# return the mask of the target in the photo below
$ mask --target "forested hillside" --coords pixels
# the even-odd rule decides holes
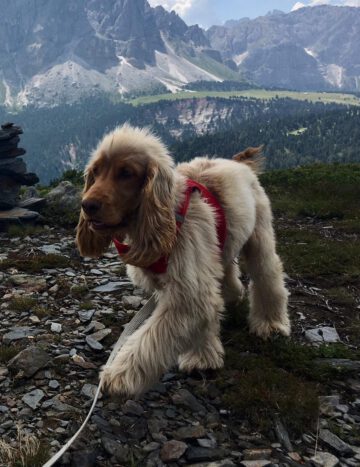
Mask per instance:
[[[285,117],[275,116],[271,118],[259,115],[257,119],[252,119],[234,127],[229,130],[190,139],[173,145],[172,148],[178,160],[186,160],[191,153],[191,157],[203,155],[228,157],[248,146],[258,146],[263,144],[268,169],[288,168],[318,162],[360,162],[360,110],[356,108],[349,109],[339,109],[323,112],[305,112]]]
[[[60,176],[63,171],[69,169],[82,169],[91,151],[103,134],[118,125],[127,121],[140,126],[149,125],[170,147],[177,161],[205,154],[229,157],[245,147],[264,144],[269,168],[290,167],[318,161],[325,162],[355,162],[360,160],[360,108],[329,103],[302,101],[286,98],[276,98],[268,100],[248,98],[206,98],[175,101],[161,101],[136,107],[124,102],[113,103],[103,96],[82,101],[72,105],[38,109],[29,107],[16,114],[8,114],[4,108],[0,108],[0,122],[13,121],[22,126],[24,133],[21,144],[27,151],[26,159],[29,169],[36,172],[44,184]]]

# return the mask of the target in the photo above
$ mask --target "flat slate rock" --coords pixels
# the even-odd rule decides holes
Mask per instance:
[[[40,208],[44,206],[46,203],[46,198],[32,197],[20,201],[19,203],[19,207],[26,209]]]
[[[18,222],[25,221],[35,220],[39,217],[39,213],[26,209],[19,207],[15,207],[15,208],[8,210],[4,211],[0,211],[0,224],[3,223],[18,221]]]
[[[133,285],[128,281],[122,281],[120,282],[109,282],[106,284],[98,286],[91,290],[94,292],[105,293],[109,293],[117,291],[126,290]]]
[[[4,141],[13,138],[13,137],[23,133],[21,127],[17,126],[12,123],[5,123],[1,125],[0,134],[0,141]]]
[[[18,148],[15,146],[10,145],[12,144],[2,144],[4,145],[0,145],[0,159],[9,159],[25,155],[27,151],[23,148]]]

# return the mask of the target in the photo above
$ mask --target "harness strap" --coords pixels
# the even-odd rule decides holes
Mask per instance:
[[[223,251],[226,238],[226,220],[224,210],[215,196],[203,185],[191,179],[186,179],[186,186],[184,201],[175,214],[177,231],[178,233],[185,220],[187,211],[188,210],[191,198],[191,194],[195,191],[199,191],[203,199],[207,201],[208,204],[215,208],[216,218],[216,227],[220,250]],[[164,256],[145,269],[157,274],[165,273],[167,271],[168,261],[168,256]],[[120,256],[126,253],[130,250],[130,246],[119,242],[116,238],[112,239]]]

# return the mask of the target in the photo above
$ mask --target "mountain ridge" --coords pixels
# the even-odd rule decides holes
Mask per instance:
[[[27,105],[52,106],[64,102],[75,102],[81,98],[100,94],[124,96],[176,91],[194,81],[246,80],[260,86],[302,90],[337,90],[358,91],[360,87],[360,42],[356,39],[360,33],[360,8],[338,7],[325,5],[302,9],[286,14],[277,12],[253,19],[228,20],[223,26],[213,26],[206,31],[197,25],[189,26],[174,12],[169,12],[161,6],[151,7],[146,0],[81,0],[75,3],[70,0],[14,0],[10,3],[0,0],[0,8],[5,12],[0,20],[0,105],[15,107]]]

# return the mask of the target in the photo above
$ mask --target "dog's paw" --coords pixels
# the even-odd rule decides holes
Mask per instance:
[[[222,368],[224,363],[223,359],[224,351],[221,343],[218,339],[215,345],[205,347],[207,348],[196,351],[190,351],[186,353],[181,355],[178,360],[178,365],[180,370],[189,373],[196,369],[199,370],[213,369],[213,370],[217,369]]]
[[[250,333],[252,333],[263,339],[269,339],[270,335],[275,333],[280,334],[286,336],[290,336],[291,330],[291,326],[289,320],[285,320],[281,321],[258,321],[255,323],[250,322]]]
[[[111,395],[122,395],[126,396],[130,395],[130,391],[126,386],[122,373],[110,366],[108,367],[104,367],[100,375],[100,379],[102,383],[102,387],[103,391]]]

